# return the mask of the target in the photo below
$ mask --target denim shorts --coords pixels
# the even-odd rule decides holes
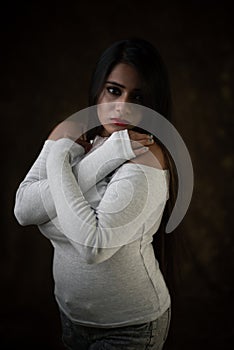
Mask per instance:
[[[66,348],[72,350],[145,350],[149,349],[154,350],[162,350],[165,341],[167,337],[171,318],[171,309],[169,308],[164,314],[154,321],[137,325],[112,328],[101,328],[79,325],[74,323],[60,310],[62,329],[62,339]]]

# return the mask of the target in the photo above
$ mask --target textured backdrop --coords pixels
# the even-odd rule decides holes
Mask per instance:
[[[177,230],[183,233],[185,245],[182,261],[181,279],[175,301],[172,323],[167,346],[171,350],[220,349],[224,350],[233,349],[234,342],[232,317],[234,288],[233,284],[234,250],[233,226],[231,219],[233,212],[233,170],[234,166],[233,147],[233,108],[234,54],[232,13],[230,3],[226,1],[156,1],[152,3],[120,0],[116,2],[105,1],[80,3],[76,1],[52,6],[42,2],[25,4],[13,1],[1,8],[1,142],[2,201],[0,258],[1,262],[0,315],[0,349],[14,349],[21,346],[25,349],[61,349],[59,317],[53,294],[53,282],[51,270],[52,250],[50,244],[35,227],[20,227],[13,215],[15,191],[33,162],[50,130],[58,121],[87,106],[87,91],[91,72],[100,53],[114,41],[132,36],[140,36],[152,42],[160,51],[168,67],[174,99],[174,124],[184,140],[192,158],[195,180],[193,197],[187,214]]]

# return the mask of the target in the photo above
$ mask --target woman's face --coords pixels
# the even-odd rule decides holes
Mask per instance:
[[[104,128],[103,136],[108,136],[114,132],[125,129],[130,129],[138,124],[142,118],[140,105],[142,104],[143,97],[141,92],[142,84],[139,74],[135,68],[125,63],[118,63],[113,69],[105,81],[104,87],[99,97],[97,111],[99,120]]]

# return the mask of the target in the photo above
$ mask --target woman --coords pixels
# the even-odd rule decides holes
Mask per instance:
[[[165,266],[159,244],[163,245],[163,231],[175,201],[177,187],[175,168],[167,149],[157,139],[141,128],[141,121],[144,116],[141,107],[148,107],[160,113],[166,118],[170,119],[170,90],[165,67],[156,49],[147,41],[139,39],[117,41],[104,52],[98,61],[91,80],[89,96],[89,104],[91,109],[96,111],[97,124],[80,137],[81,127],[72,121],[66,121],[60,124],[51,132],[38,158],[19,187],[16,195],[15,214],[20,224],[25,225],[35,224],[50,241],[54,247],[53,271],[55,283],[55,295],[61,314],[64,344],[69,349],[162,349],[169,329],[171,298],[161,271]],[[157,253],[161,268],[156,257]]]

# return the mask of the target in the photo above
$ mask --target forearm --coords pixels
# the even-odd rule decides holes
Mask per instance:
[[[16,193],[15,204],[14,209],[14,213],[18,221],[21,225],[40,224],[40,223],[48,221],[50,216],[54,214],[54,205],[53,201],[48,184],[46,172],[46,160],[54,141],[47,140],[44,145],[38,157],[29,171],[25,178],[21,183]]]
[[[24,181],[21,183],[16,195],[15,210],[15,215],[20,224],[25,225],[36,224],[36,225],[44,223],[54,218],[57,214],[48,183],[46,169],[46,160],[52,146],[55,141],[47,140],[39,156],[27,175]],[[74,155],[72,162],[76,164],[73,168],[74,173],[79,182],[80,187],[83,194],[87,193],[91,189],[101,180],[111,172],[120,166],[124,162],[135,157],[131,147],[130,141],[126,130],[114,134],[100,147],[81,160],[81,157],[84,152],[81,146],[75,144],[78,151]]]
[[[135,158],[136,156],[132,149],[131,144],[127,130],[123,130],[114,133],[99,147],[84,158],[83,158],[79,164],[72,169],[77,179],[81,190],[84,195],[91,189],[100,181],[104,178],[110,173],[116,169],[121,165],[128,160]]]
[[[166,196],[166,183],[164,183],[165,178],[159,176],[159,191],[156,190],[154,181],[158,175],[153,168],[129,164],[125,164],[112,179],[97,209],[93,210],[89,203],[86,201],[72,171],[70,163],[70,154],[71,146],[68,141],[58,140],[48,156],[47,165],[47,171],[49,184],[56,208],[59,223],[62,231],[67,238],[88,261],[92,263],[106,260],[125,244],[140,238],[143,229],[144,223],[147,217],[151,216],[156,206],[155,219],[159,218],[162,212]]]

